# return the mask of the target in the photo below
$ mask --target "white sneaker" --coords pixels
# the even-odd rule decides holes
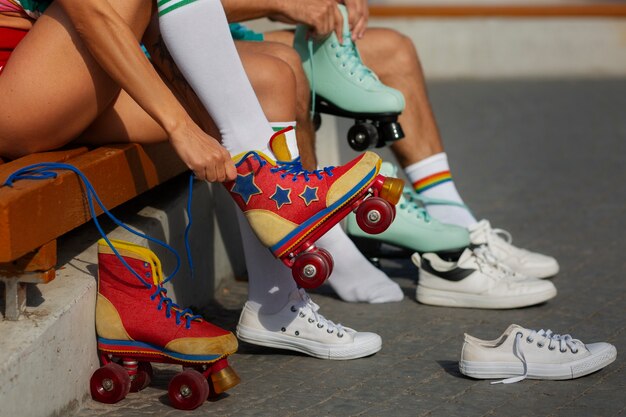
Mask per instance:
[[[586,344],[568,335],[560,335],[544,330],[535,331],[513,324],[496,340],[485,341],[466,334],[459,364],[460,372],[470,377],[482,379],[508,378],[494,383],[514,383],[526,378],[559,380],[577,378],[594,372],[610,364],[616,359],[617,353],[615,346],[605,342]]]
[[[433,253],[424,254],[422,258],[416,253],[412,255],[412,260],[419,269],[419,278],[416,293],[417,300],[421,303],[441,306],[498,309],[518,308],[537,304],[548,300],[556,296],[557,291],[552,282],[520,276],[516,274],[493,258],[486,247],[479,247],[474,249],[466,248],[456,263],[445,261]]]
[[[483,219],[474,225],[469,227],[470,237],[472,244],[477,245],[487,245],[497,259],[515,271],[530,277],[541,278],[545,278],[553,276],[557,274],[559,270],[559,265],[555,258],[515,247],[512,243],[512,237],[510,233],[502,229],[493,229],[488,220]]]
[[[319,306],[313,302],[303,289],[293,290],[290,295],[288,303],[277,313],[270,315],[261,314],[246,303],[243,309],[237,328],[237,335],[240,340],[253,344],[271,347],[298,351],[318,358],[340,360],[355,359],[374,354],[380,350],[382,345],[382,339],[378,334],[366,332],[359,332],[328,320],[318,313]]]

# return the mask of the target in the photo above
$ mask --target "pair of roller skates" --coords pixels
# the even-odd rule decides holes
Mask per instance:
[[[355,151],[363,151],[371,147],[384,147],[387,143],[403,138],[404,134],[397,120],[405,105],[404,97],[401,92],[382,84],[374,72],[364,65],[357,49],[351,38],[347,12],[345,6],[338,5],[343,16],[343,36],[341,44],[333,31],[325,40],[312,40],[309,35],[309,27],[302,25],[297,26],[294,41],[294,47],[301,57],[304,70],[309,80],[312,93],[313,120],[317,130],[321,124],[321,113],[355,119],[355,124],[348,130],[348,143]]]
[[[237,350],[237,341],[233,334],[207,322],[190,310],[179,307],[167,295],[159,259],[150,250],[130,243],[103,239],[99,243],[99,281],[96,311],[96,325],[98,349],[102,366],[93,375],[90,382],[91,394],[96,401],[115,404],[132,391],[139,391],[148,385],[152,376],[151,362],[179,364],[185,369],[169,382],[168,393],[172,406],[181,409],[195,409],[211,395],[218,395],[238,384],[240,379],[228,364],[227,357]],[[225,184],[261,241],[291,269],[295,280],[302,287],[311,288],[320,285],[332,273],[333,259],[327,251],[315,247],[315,241],[350,212],[355,210],[358,224],[366,231],[379,234],[390,225],[395,215],[395,204],[402,195],[403,181],[379,175],[381,159],[369,151],[343,166],[313,171],[303,170],[298,158],[292,158],[284,131],[273,135],[267,152],[255,151],[236,157],[237,179]]]

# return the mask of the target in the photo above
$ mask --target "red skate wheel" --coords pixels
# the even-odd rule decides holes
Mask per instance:
[[[325,257],[325,258],[327,262],[330,267],[330,271],[329,276],[332,271],[333,271],[334,267],[334,261],[333,257],[330,253],[330,252],[323,248],[318,248],[318,253]]]
[[[292,275],[297,284],[304,288],[318,288],[330,275],[332,268],[325,256],[316,251],[303,253],[296,257],[292,269]]]
[[[390,225],[395,217],[394,208],[389,202],[379,197],[371,197],[363,202],[358,208],[356,212],[356,217],[357,223],[362,230],[370,234],[378,234],[384,232]]]
[[[122,366],[115,363],[110,363],[95,371],[90,380],[90,387],[92,398],[97,401],[103,403],[112,404],[124,399],[129,392],[131,383],[128,373]]]
[[[139,362],[136,376],[131,381],[130,392],[137,392],[142,390],[147,387],[150,383],[153,377],[153,372],[151,364],[148,362]]]
[[[193,410],[200,406],[207,398],[209,394],[209,387],[207,379],[198,371],[191,369],[187,369],[174,377],[170,382],[168,388],[168,396],[173,407],[184,410]]]

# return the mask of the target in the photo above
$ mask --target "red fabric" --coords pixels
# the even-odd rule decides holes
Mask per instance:
[[[9,28],[0,27],[0,74],[4,66],[7,62],[12,52],[15,48],[28,32],[28,30]]]
[[[151,301],[151,297],[155,292],[155,287],[147,288],[130,272],[126,268],[115,255],[99,253],[98,257],[99,265],[99,293],[110,301],[118,312],[126,332],[133,340],[164,347],[172,340],[180,338],[194,338],[223,336],[229,332],[201,319],[192,321],[189,329],[185,327],[186,319],[182,318],[180,324],[176,324],[176,313],[172,309],[170,318],[166,318],[166,309],[165,304],[159,311],[160,296]],[[147,282],[152,284],[152,277],[155,272],[150,263],[138,258],[125,257],[126,262]],[[222,353],[220,352],[206,352],[205,354]]]

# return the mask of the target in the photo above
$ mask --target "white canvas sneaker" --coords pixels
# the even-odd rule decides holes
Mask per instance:
[[[412,255],[412,260],[419,269],[419,278],[416,293],[416,298],[420,303],[440,306],[497,309],[505,309],[529,306],[546,301],[556,296],[557,291],[552,282],[522,276],[515,273],[492,257],[487,247],[479,247],[473,249],[467,248],[456,262],[448,262],[433,253],[424,254],[422,258],[416,253]]]
[[[514,383],[527,378],[560,380],[577,378],[594,372],[610,364],[616,359],[617,353],[615,346],[605,342],[586,344],[568,335],[555,334],[549,330],[535,331],[513,324],[497,339],[489,341],[476,338],[466,334],[459,364],[460,372],[474,378],[485,379],[508,378],[494,383]]]
[[[559,265],[555,258],[515,247],[512,243],[512,237],[510,233],[505,230],[492,228],[488,220],[483,219],[474,225],[469,227],[470,237],[472,244],[477,245],[486,245],[497,258],[498,260],[517,272],[530,277],[541,278],[545,278],[553,276],[557,274],[559,270]]]
[[[291,292],[289,302],[277,313],[270,315],[261,314],[247,303],[244,306],[237,328],[237,335],[240,340],[253,344],[301,352],[318,358],[340,360],[354,359],[371,355],[379,351],[382,345],[382,339],[378,334],[367,332],[358,332],[353,329],[332,322],[318,313],[319,306],[313,302],[303,288]]]

